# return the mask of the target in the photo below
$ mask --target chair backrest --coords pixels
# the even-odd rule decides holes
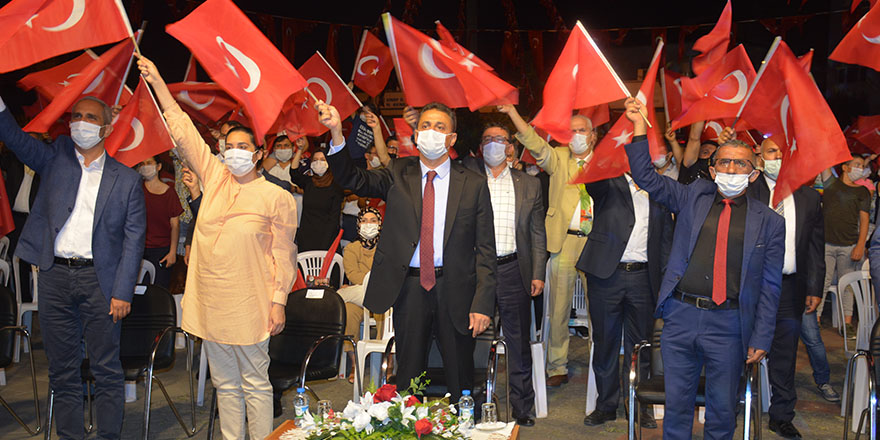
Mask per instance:
[[[0,285],[5,286],[9,286],[10,277],[10,266],[8,262],[0,258]]]
[[[14,293],[7,286],[0,286],[0,328],[10,326],[15,326],[17,321],[17,306]],[[0,368],[6,368],[12,363],[14,351],[15,332],[11,331],[0,332]]]
[[[125,369],[142,368],[148,365],[154,341],[163,330],[169,327],[176,327],[176,305],[172,294],[162,287],[152,285],[148,285],[143,295],[135,294],[132,300],[130,313],[121,321],[120,354]],[[155,369],[163,369],[171,365],[174,359],[174,334],[169,332],[160,342],[156,357],[155,364]]]
[[[580,317],[584,317],[588,316],[586,297],[583,284],[579,275],[576,279],[573,293],[572,298],[572,308],[576,310],[576,315]]]
[[[17,256],[13,256],[12,261],[12,272],[14,273],[13,280],[16,304],[22,304],[22,284],[21,280],[22,276],[20,273],[21,259]],[[38,300],[38,274],[39,272],[37,267],[33,265],[29,265],[31,273],[30,277],[32,297],[31,304],[37,304]]]
[[[8,251],[10,247],[10,240],[7,235],[0,238],[0,260],[7,260],[8,255]]]
[[[346,316],[344,301],[333,288],[305,288],[292,292],[288,297],[286,308],[286,325],[281,333],[270,338],[269,347],[269,354],[271,361],[291,365],[301,365],[308,351],[317,339],[326,335],[343,335],[345,330]],[[331,377],[337,375],[343,340],[337,339],[322,344],[312,355],[309,365],[309,371],[334,367],[336,372]]]
[[[308,251],[297,253],[297,262],[302,271],[303,276],[307,277],[311,276],[318,277],[322,268],[327,251],[321,250],[315,251]],[[335,284],[335,289],[341,287],[344,274],[344,265],[342,255],[335,253],[332,260],[328,273],[329,278],[339,280]],[[338,278],[334,277],[338,274]]]
[[[875,371],[875,378],[880,378],[880,362],[877,361],[880,360],[880,318],[874,322],[871,332],[869,346],[869,351],[874,359]],[[878,385],[875,381],[875,386],[879,386]]]
[[[859,325],[857,333],[856,349],[867,350],[869,343],[869,335],[871,331],[871,326],[877,319],[878,312],[871,283],[870,271],[855,271],[841,276],[838,285],[838,289],[844,289],[848,287],[852,290],[859,316]]]
[[[138,284],[153,284],[155,281],[155,277],[156,269],[154,265],[150,261],[146,260],[142,260],[142,263],[138,279]],[[151,277],[148,282],[145,281],[147,274]]]
[[[650,341],[651,345],[650,351],[651,373],[652,376],[663,376],[663,363],[661,353],[661,339],[664,322],[662,318],[660,319],[655,319],[652,333]]]

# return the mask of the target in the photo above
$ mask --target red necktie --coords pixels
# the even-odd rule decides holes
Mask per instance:
[[[433,238],[434,214],[434,191],[433,180],[437,174],[436,171],[428,171],[423,194],[420,239],[420,253],[419,257],[420,267],[420,284],[426,291],[430,291],[435,285]]]
[[[724,206],[719,217],[714,258],[712,299],[719,306],[727,300],[727,282],[726,278],[727,272],[727,244],[728,240],[729,226],[731,215],[731,199],[723,199]]]

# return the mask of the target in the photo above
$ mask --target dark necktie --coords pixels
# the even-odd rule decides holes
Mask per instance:
[[[437,175],[436,171],[428,171],[423,194],[420,239],[420,253],[419,257],[420,267],[420,284],[426,291],[430,291],[436,284],[433,258],[434,252],[433,248],[434,206],[434,191],[433,180]]]
[[[727,270],[727,244],[728,240],[729,226],[731,215],[731,199],[723,199],[724,206],[718,220],[718,224],[716,242],[714,260],[712,300],[719,306],[727,300],[727,284],[726,280]]]

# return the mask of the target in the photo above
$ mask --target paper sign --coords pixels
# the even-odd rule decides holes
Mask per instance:
[[[137,285],[135,288],[134,294],[139,295],[144,295],[147,289],[147,286],[145,285]]]
[[[324,290],[322,289],[308,289],[305,298],[308,299],[323,299],[324,294]]]

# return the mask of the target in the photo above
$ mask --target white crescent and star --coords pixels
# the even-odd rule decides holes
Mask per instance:
[[[679,95],[682,95],[683,93],[681,82],[682,78],[678,78],[673,81],[673,85],[677,88]]]
[[[427,44],[423,43],[419,50],[419,63],[422,69],[430,76],[440,79],[447,79],[456,76],[452,73],[446,72],[438,68],[434,60],[432,47]],[[448,57],[442,49],[438,49],[440,53],[448,58]]]
[[[737,82],[737,92],[732,98],[721,98],[715,95],[715,99],[725,103],[734,104],[742,101],[746,95],[748,87],[748,81],[744,74],[741,70],[735,70],[724,77],[721,82],[724,82],[728,78],[732,76]]]
[[[363,57],[358,63],[357,68],[357,73],[363,76],[367,76],[367,74],[362,71],[362,67],[364,63],[371,60],[375,61],[378,65],[379,61],[378,57],[374,55],[370,55],[370,56]],[[375,75],[376,70],[378,69],[374,69],[372,74]]]
[[[330,105],[332,104],[333,95],[330,86],[323,79],[316,77],[312,77],[307,79],[307,84],[315,84],[322,88],[325,94],[325,98],[324,100],[325,104]]]
[[[789,138],[788,129],[788,122],[790,110],[790,102],[789,95],[785,95],[780,105],[780,117],[782,125],[784,132],[785,142],[791,145],[790,148],[790,154],[793,154],[797,148],[796,143],[796,139],[792,140]]]
[[[706,126],[706,130],[710,129],[714,130],[716,134],[715,137],[719,137],[723,130],[723,129],[721,125],[716,121],[709,121],[705,124]]]
[[[101,71],[99,74],[92,82],[82,93],[83,94],[88,94],[94,91],[101,83],[104,77],[105,73],[105,71]]]
[[[72,0],[72,9],[70,14],[65,21],[58,25],[49,27],[43,27],[43,30],[51,32],[61,32],[69,29],[76,25],[83,17],[85,10],[85,0]],[[36,15],[27,22],[29,23]]]
[[[624,129],[621,134],[617,136],[612,138],[616,143],[614,148],[617,148],[629,142],[633,132]]]
[[[180,100],[184,102],[191,107],[199,111],[203,110],[208,107],[214,102],[215,98],[212,96],[207,102],[203,103],[199,103],[192,99],[189,95],[188,91],[183,90],[177,95]]]
[[[134,137],[131,143],[127,146],[118,150],[117,153],[132,150],[136,148],[140,145],[143,140],[144,136],[144,128],[142,123],[135,117],[131,121],[131,125],[133,132]]]
[[[575,64],[573,68],[572,69],[572,74],[571,72],[572,78],[572,79],[576,81],[577,79],[577,75],[579,68],[579,64]]]
[[[254,91],[259,86],[261,77],[261,71],[258,65],[250,58],[234,46],[224,41],[219,35],[216,38],[218,45],[235,58],[248,75],[249,81],[247,85],[244,89],[245,92],[250,93]],[[241,77],[236,69],[226,57],[226,66],[241,80]]]

